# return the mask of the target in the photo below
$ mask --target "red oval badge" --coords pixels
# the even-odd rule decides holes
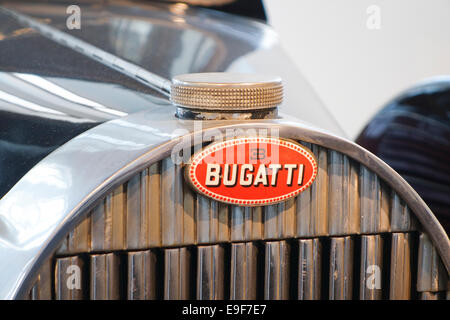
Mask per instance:
[[[312,184],[317,174],[317,163],[314,155],[309,149],[295,142],[281,139],[261,137],[243,137],[212,144],[193,156],[190,163],[185,170],[186,179],[196,191],[215,200],[236,205],[249,206],[268,205],[286,200],[299,194]]]

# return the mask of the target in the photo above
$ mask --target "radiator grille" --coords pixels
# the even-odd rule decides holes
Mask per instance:
[[[154,163],[106,196],[79,226],[69,233],[53,257],[44,264],[30,293],[32,299],[317,299],[440,299],[446,297],[448,276],[435,249],[408,208],[396,193],[367,168],[340,153],[307,143],[302,143],[315,153],[319,164],[318,176],[312,186],[298,196],[283,203],[264,207],[237,207],[216,202],[192,192],[183,180],[182,167],[167,159]]]

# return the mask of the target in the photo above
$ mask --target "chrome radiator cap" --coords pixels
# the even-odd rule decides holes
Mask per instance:
[[[215,114],[219,113],[256,114],[264,113],[264,116],[256,116],[256,118],[267,118],[267,110],[272,110],[282,103],[283,97],[283,88],[281,78],[274,76],[255,74],[249,74],[227,73],[216,72],[214,73],[199,73],[185,74],[177,76],[172,79],[171,93],[170,100],[176,105],[183,110],[178,110],[177,115],[183,118],[197,118],[192,114],[198,114],[198,112]]]

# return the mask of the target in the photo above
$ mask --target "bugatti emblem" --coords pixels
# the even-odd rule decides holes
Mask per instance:
[[[314,155],[309,149],[293,141],[267,137],[242,137],[211,144],[194,155],[191,159],[190,163],[185,169],[185,178],[195,191],[213,199],[222,202],[236,205],[251,206],[267,205],[284,201],[299,194],[312,184],[317,174],[317,163]]]

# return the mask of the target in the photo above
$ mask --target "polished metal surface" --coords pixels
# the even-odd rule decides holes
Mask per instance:
[[[258,272],[258,251],[259,249],[255,243],[251,242],[244,243],[231,243],[231,256],[230,261],[231,265],[230,278],[230,299],[237,300],[253,300],[257,298],[258,288],[258,280],[257,276]]]
[[[418,265],[417,286],[417,291],[422,292],[443,292],[448,290],[448,274],[443,265],[438,253],[427,235],[421,232],[419,240]]]
[[[329,151],[328,164],[328,173],[329,179],[328,183],[329,193],[328,204],[330,209],[329,220],[329,235],[341,235],[359,233],[361,221],[361,216],[367,214],[363,211],[360,211],[360,203],[363,197],[359,193],[360,179],[359,172],[359,166],[346,156],[341,153],[334,151]]]
[[[91,290],[99,290],[88,285],[89,273],[97,272],[97,285],[101,284],[102,292],[109,291],[104,287],[120,288],[120,298],[132,300],[169,299],[236,299],[240,300],[297,298],[303,300],[334,299],[411,299],[442,300],[448,294],[446,277],[436,275],[435,288],[424,287],[425,291],[409,281],[417,276],[418,281],[429,283],[430,275],[420,267],[424,259],[423,253],[419,253],[419,268],[415,258],[405,259],[398,244],[405,240],[415,242],[415,234],[410,235],[385,233],[376,235],[306,239],[293,239],[280,241],[227,243],[218,245],[172,248],[158,248],[149,250],[117,252],[115,258],[111,259],[112,254],[91,255],[91,260],[101,258],[100,263],[85,265],[86,256],[56,256],[53,272],[50,264],[46,264],[39,272],[40,287],[37,282],[30,292],[30,298],[42,300],[51,298],[67,300],[92,298]],[[388,248],[383,244],[389,236],[397,244]],[[393,262],[396,267],[385,266],[392,259],[391,254],[400,257]],[[128,260],[125,268],[120,264]],[[54,285],[50,280],[54,274]],[[416,256],[415,252],[411,251],[411,256]],[[105,273],[112,273],[106,278]],[[406,276],[402,273],[409,270]],[[390,278],[384,276],[390,273]],[[400,266],[406,261],[407,265]]]
[[[172,80],[170,99],[177,106],[188,109],[213,110],[222,112],[255,111],[262,109],[272,109],[278,106],[282,103],[283,95],[283,89],[281,78],[256,74],[230,73],[194,73],[176,76]]]
[[[120,257],[114,253],[109,253],[107,254],[95,254],[90,256],[90,300],[116,300],[120,299]]]
[[[225,204],[214,201],[206,197],[197,194],[195,203],[196,213],[194,218],[192,221],[192,226],[197,236],[194,243],[202,244],[200,243],[222,242],[229,241],[229,207]]]
[[[298,256],[298,300],[317,300],[321,299],[322,269],[322,246],[319,238],[314,239],[302,239],[298,240],[299,251]]]
[[[87,285],[87,277],[84,259],[80,256],[72,256],[68,257],[61,257],[56,259],[54,275],[55,280],[55,300],[82,300],[87,298],[86,293],[88,292]]]
[[[225,251],[223,246],[219,245],[215,245],[211,246],[197,246],[197,275],[196,277],[197,281],[196,286],[197,290],[196,294],[196,298],[200,300],[220,300],[225,298]]]
[[[286,83],[285,92],[285,103],[280,107],[281,111],[315,124],[341,135],[345,135],[332,115],[323,105],[303,76],[293,66],[292,62],[281,49],[275,32],[267,25],[257,21],[215,11],[189,7],[183,4],[170,4],[128,1],[93,3],[87,2],[77,3],[83,13],[83,24],[81,30],[68,30],[66,26],[66,7],[75,3],[62,0],[57,2],[43,4],[32,1],[0,1],[0,4],[8,10],[33,19],[35,23],[45,22],[51,31],[43,36],[33,32],[33,43],[11,33],[11,40],[17,40],[13,52],[5,51],[9,62],[13,61],[17,68],[39,74],[49,70],[53,73],[61,72],[61,66],[68,54],[60,55],[53,50],[48,53],[48,60],[59,62],[55,65],[46,61],[37,65],[26,59],[14,59],[14,52],[27,50],[36,54],[31,48],[35,42],[47,48],[50,44],[63,50],[72,52],[70,60],[76,61],[70,73],[60,75],[64,78],[76,73],[91,74],[85,64],[105,65],[104,69],[96,67],[96,75],[101,76],[114,72],[110,80],[122,85],[131,82],[129,86],[140,92],[151,92],[154,96],[156,92],[145,85],[146,77],[140,77],[141,73],[150,73],[165,80],[181,74],[204,72],[221,72],[271,74],[279,75]],[[140,105],[128,102],[119,95],[110,96],[108,91],[98,90],[93,92],[87,87],[82,91],[91,91],[89,95],[96,100],[107,100],[109,104],[129,110]],[[56,45],[56,41],[66,38],[74,39],[74,44],[86,44],[90,50],[83,50],[82,55],[78,53],[84,46],[70,46],[71,40],[64,46]],[[62,37],[46,38],[56,31],[65,33]],[[78,62],[80,57],[93,60],[90,64]],[[278,61],[269,65],[267,61]],[[25,29],[22,25],[18,30]]]
[[[389,298],[396,300],[407,300],[411,298],[412,285],[411,281],[412,275],[412,266],[413,262],[412,253],[412,236],[408,233],[392,233],[392,244],[390,262],[391,263],[390,270],[390,291]]]
[[[414,215],[405,203],[400,198],[394,191],[391,195],[391,231],[396,232],[409,231],[413,231],[417,229],[417,221]]]
[[[264,299],[269,300],[284,300],[289,298],[290,284],[289,280],[290,264],[290,247],[286,241],[271,241],[265,243],[264,282]]]
[[[183,107],[178,107],[176,111],[176,117],[181,119],[204,120],[244,120],[267,119],[274,119],[278,118],[278,108],[259,110],[255,111],[251,111],[239,112],[240,111],[232,112],[210,111],[199,110],[182,108]]]
[[[167,114],[159,115],[152,112],[131,116],[125,120],[118,120],[107,123],[81,136],[53,153],[47,160],[36,167],[0,202],[1,221],[3,226],[17,226],[16,218],[21,217],[21,221],[27,221],[26,214],[32,214],[35,220],[36,208],[34,198],[38,196],[41,207],[47,201],[54,204],[55,199],[59,199],[69,211],[59,211],[57,206],[52,205],[53,211],[46,209],[42,225],[34,223],[26,227],[12,229],[8,227],[9,232],[3,235],[1,253],[13,256],[17,246],[26,247],[26,243],[32,243],[28,249],[21,251],[20,259],[14,259],[14,266],[1,266],[11,277],[1,279],[2,283],[0,287],[3,293],[13,294],[29,276],[31,280],[38,270],[32,267],[45,260],[60,244],[64,237],[94,209],[98,200],[121,185],[152,164],[163,172],[177,170],[171,162],[158,164],[159,160],[166,158],[171,148],[182,141],[176,134],[187,132],[174,129],[194,129],[193,122],[166,120]],[[402,184],[402,180],[375,158],[354,144],[307,127],[303,127],[279,120],[266,120],[237,125],[232,122],[210,122],[203,132],[207,134],[218,127],[222,130],[229,128],[278,128],[282,137],[305,140],[309,143],[320,143],[321,147],[313,146],[322,155],[322,159],[328,159],[328,147],[349,156],[368,167],[391,186],[415,215],[434,241],[443,261],[448,258],[448,238],[444,236],[439,226],[432,216],[408,187]],[[292,225],[287,226],[283,221],[292,221],[289,205],[283,204],[278,215],[269,209],[230,209],[230,226],[232,230],[227,234],[241,240],[243,236],[264,239],[265,235],[276,236],[292,234]],[[174,195],[184,202],[190,203],[193,216],[188,212],[180,215],[173,208],[174,215],[166,214],[166,220],[160,215],[161,225],[171,233],[153,231],[161,238],[152,240],[156,246],[184,245],[183,237],[190,241],[196,239],[194,230],[190,226],[196,227],[196,205],[192,206],[196,198],[172,186],[177,180],[171,172],[167,179],[156,171],[156,177],[160,177],[161,190],[168,190],[161,193],[161,206],[176,204],[176,202],[167,202],[163,197],[169,200]],[[60,164],[65,153],[68,163],[90,163],[81,170],[68,165],[59,169],[49,166],[52,160]],[[36,178],[42,170],[48,171],[51,167],[54,171],[55,180],[43,179],[39,180],[40,187],[36,187]],[[326,178],[319,183],[328,183],[328,160],[324,161],[319,157],[319,166],[323,167]],[[304,216],[297,206],[295,217],[296,231]],[[209,236],[211,230],[218,230],[216,221],[214,224],[208,223],[208,227],[202,237]],[[18,211],[15,199],[20,199],[22,204],[30,204],[25,210]],[[114,151],[115,158],[105,157],[109,150]],[[36,238],[46,239],[50,243],[32,241]],[[328,213],[324,212],[324,223],[328,226]],[[23,273],[28,276],[18,278],[12,276]],[[217,239],[218,233],[211,233],[211,239]],[[182,228],[176,226],[180,223],[179,217],[183,219]],[[171,141],[157,148],[163,141]],[[271,228],[265,230],[266,222]],[[188,223],[184,224],[184,219],[190,219]],[[22,290],[26,291],[26,280]],[[327,228],[321,230],[327,235]],[[138,136],[140,143],[135,143]],[[85,154],[79,150],[86,150]],[[71,192],[67,192],[69,185]]]
[[[227,277],[239,277],[239,270],[227,266],[234,247],[228,241],[266,240],[258,254],[264,265],[262,297],[290,298],[290,280],[297,289],[296,279],[309,281],[314,275],[289,279],[297,260],[295,238],[331,237],[330,251],[323,250],[322,256],[330,260],[330,274],[323,280],[332,298],[355,297],[349,285],[361,276],[351,274],[352,249],[362,233],[363,264],[373,259],[371,246],[379,235],[392,236],[389,288],[391,298],[409,299],[415,288],[411,282],[416,260],[412,246],[416,224],[427,234],[448,271],[450,267],[449,239],[430,210],[402,178],[377,158],[355,144],[295,120],[295,115],[339,133],[338,128],[301,77],[293,71],[288,59],[279,51],[273,31],[261,24],[225,15],[163,5],[135,4],[140,10],[127,8],[128,0],[115,6],[106,4],[83,6],[83,12],[92,16],[102,12],[102,19],[90,19],[73,39],[74,32],[65,30],[65,4],[8,3],[8,7],[22,14],[19,20],[3,19],[0,28],[16,24],[20,20],[36,28],[25,37],[18,37],[8,30],[0,45],[18,44],[16,52],[27,52],[25,44],[38,42],[55,64],[45,64],[40,54],[38,64],[32,59],[12,59],[15,55],[5,51],[7,66],[15,71],[14,76],[5,75],[0,90],[13,83],[24,83],[33,93],[46,94],[52,102],[68,100],[61,106],[78,114],[82,111],[98,118],[105,111],[115,112],[116,108],[98,108],[98,96],[109,97],[94,86],[97,94],[74,89],[79,82],[65,82],[66,74],[58,73],[58,47],[75,59],[72,74],[79,70],[80,50],[87,48],[83,64],[92,59],[103,80],[115,68],[110,85],[130,83],[116,73],[138,76],[136,67],[168,79],[180,73],[209,71],[274,72],[287,80],[287,101],[281,107],[280,120],[209,121],[199,129],[193,121],[172,119],[176,109],[133,83],[131,96],[142,91],[149,103],[121,100],[118,112],[134,114],[133,104],[145,106],[143,112],[105,123],[82,134],[56,150],[27,173],[0,201],[0,261],[11,261],[0,266],[0,298],[24,298],[31,291],[31,298],[74,297],[78,295],[63,290],[63,280],[52,277],[62,273],[63,259],[89,253],[86,265],[91,283],[85,287],[90,298],[96,299],[146,296],[148,289],[139,285],[147,281],[145,254],[133,256],[132,252],[158,250],[163,251],[155,263],[164,271],[164,282],[159,298],[218,298],[233,295]],[[310,146],[319,161],[319,176],[310,191],[292,201],[264,208],[238,208],[222,206],[193,194],[185,185],[181,175],[182,166],[167,159],[172,148],[181,142],[191,147],[193,136],[204,134],[210,138],[214,132],[223,132],[227,129],[277,129],[282,137],[296,140]],[[17,86],[5,96],[42,113],[36,100],[25,100],[27,92],[19,92]],[[422,275],[436,270],[435,258],[423,260],[431,250],[422,249]],[[66,97],[51,97],[39,84],[50,82],[64,92]],[[422,297],[440,297],[443,293],[423,291]],[[421,278],[424,284],[434,284],[439,277]],[[48,26],[27,19],[23,20],[24,15],[48,22]],[[122,96],[122,91],[110,90],[112,100]],[[43,71],[35,65],[46,65],[42,79],[32,77]],[[101,55],[111,58],[99,69]],[[199,44],[197,51],[185,50],[195,42]],[[271,58],[279,61],[273,68],[266,63]],[[131,278],[137,286],[121,286]],[[309,242],[302,253],[308,260]],[[68,39],[66,48],[55,44]],[[81,97],[85,107],[77,109]],[[108,119],[125,116],[108,114]],[[335,189],[340,198],[328,191]],[[48,31],[46,38],[38,33]],[[224,56],[224,47],[231,48]],[[86,103],[97,108],[86,108]],[[138,49],[129,46],[138,43]],[[94,70],[87,78],[92,80]]]
[[[361,254],[360,277],[360,300],[378,300],[382,299],[383,287],[384,282],[383,275],[383,239],[381,235],[363,235],[361,238]]]
[[[302,212],[302,214],[298,215],[297,230],[297,236],[304,237],[310,237],[328,235],[328,168],[328,150],[317,145],[313,145],[309,143],[303,144],[310,149],[314,154],[318,162],[318,173],[314,184],[303,192],[297,197],[297,212]]]
[[[161,241],[162,245],[167,246],[183,243],[193,243],[195,235],[194,230],[194,218],[193,203],[189,203],[194,199],[186,199],[187,205],[184,206],[183,190],[188,189],[184,183],[182,171],[182,167],[174,163],[170,157],[162,161],[161,166],[161,190],[164,190],[161,194],[161,212],[165,212],[161,217]],[[189,191],[186,196],[189,197]]]
[[[25,15],[19,13],[15,11],[4,8],[0,8],[4,12],[15,18],[22,24],[35,30],[61,45],[66,46],[82,54],[92,58],[125,74],[161,93],[167,95],[169,91],[170,81],[150,72],[116,56],[112,55],[105,51],[86,42],[57,29],[35,20]]]
[[[389,231],[389,195],[388,190],[375,173],[362,165],[360,169],[361,185],[361,229],[361,233],[376,233]]]
[[[126,222],[121,225],[127,227],[126,231],[124,232],[126,239],[126,248],[136,249],[141,248],[145,248],[149,246],[149,226],[152,222],[149,219],[149,205],[148,201],[149,197],[149,189],[148,185],[149,179],[148,169],[145,169],[139,174],[128,181],[126,189],[127,196],[126,197]]]
[[[263,207],[252,207],[232,206],[230,210],[231,221],[230,222],[230,240],[235,241],[252,240],[263,239],[263,229],[264,224],[263,219]]]
[[[348,300],[352,299],[353,287],[353,283],[354,245],[354,240],[348,236],[346,237],[332,237],[330,247],[329,295],[329,300]]]
[[[127,300],[151,300],[157,298],[157,279],[159,270],[157,268],[157,253],[151,250],[144,251],[136,251],[128,253],[128,264],[127,268],[128,273],[127,282]]]
[[[48,300],[52,299],[52,262],[50,258],[40,267],[39,273],[29,294],[29,300]]]
[[[281,109],[301,118],[343,135],[342,131],[301,74],[294,70],[286,56],[280,49],[276,34],[265,24],[223,13],[191,8],[183,4],[139,3],[129,1],[93,3],[87,2],[78,3],[83,13],[81,30],[69,30],[66,25],[67,15],[66,8],[75,2],[63,1],[39,3],[33,1],[1,1],[0,24],[2,58],[0,62],[0,109],[1,119],[0,148],[7,156],[1,158],[0,165],[5,182],[0,185],[0,196],[4,195],[26,172],[57,147],[79,134],[101,122],[137,112],[165,106],[170,102],[149,86],[153,83],[156,87],[167,88],[171,78],[179,74],[198,72],[222,72],[275,73],[290,83],[286,103]],[[271,70],[266,60],[277,60],[276,69]],[[248,114],[235,119],[254,119],[256,114]],[[20,128],[21,135],[14,134]],[[259,114],[257,118],[268,116]]]
[[[184,247],[185,248],[165,249],[164,252],[164,299],[169,300],[178,300],[191,298],[190,292],[191,288],[194,284],[191,281],[192,270],[190,261],[191,257],[190,251]]]

